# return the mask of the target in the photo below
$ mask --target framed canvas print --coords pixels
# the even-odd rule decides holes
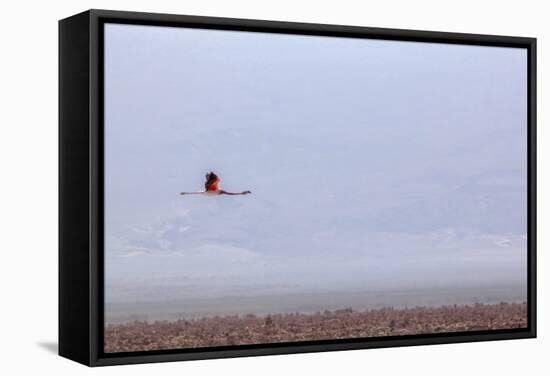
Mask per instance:
[[[60,155],[59,354],[90,366],[490,340],[527,338],[536,336],[535,173],[536,40],[532,38],[448,33],[96,10],[91,10],[59,21]]]

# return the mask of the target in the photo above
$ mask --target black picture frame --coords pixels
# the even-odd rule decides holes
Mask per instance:
[[[536,338],[536,56],[536,38],[392,29],[286,22],[99,10],[93,9],[59,21],[59,355],[89,366],[266,355],[451,343],[528,338]],[[528,242],[528,328],[516,329],[355,339],[302,342],[126,353],[103,353],[103,213],[103,26],[105,22],[148,25],[158,25],[197,28],[373,39],[523,48],[528,52],[528,96],[527,100],[528,174],[527,210]]]

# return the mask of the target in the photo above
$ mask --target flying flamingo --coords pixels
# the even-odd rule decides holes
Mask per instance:
[[[210,196],[223,195],[244,195],[252,193],[248,191],[239,192],[235,193],[229,192],[219,189],[218,185],[222,181],[217,175],[212,172],[206,174],[205,191],[189,192],[181,192],[180,195],[191,195],[193,194]]]

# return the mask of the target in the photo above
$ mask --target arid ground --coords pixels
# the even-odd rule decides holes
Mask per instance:
[[[501,303],[496,304],[452,305],[437,307],[420,307],[401,309],[388,308],[364,311],[356,311],[349,309],[319,312],[315,314],[278,314],[263,316],[252,315],[215,317],[188,320],[145,322],[135,322],[107,326],[105,330],[104,351],[109,353],[208,347],[267,343],[389,336],[434,333],[522,328],[527,326],[527,304]]]

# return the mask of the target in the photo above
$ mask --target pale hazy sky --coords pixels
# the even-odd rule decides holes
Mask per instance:
[[[347,286],[400,286],[467,283],[516,283],[526,280],[526,181],[527,55],[524,49],[403,42],[108,24],[105,33],[105,186],[106,284],[124,281],[129,285],[176,278],[202,288],[237,284],[246,285]],[[202,189],[206,172],[212,170],[222,178],[222,187],[231,191],[252,190],[253,195],[216,197],[178,196],[178,192]]]

